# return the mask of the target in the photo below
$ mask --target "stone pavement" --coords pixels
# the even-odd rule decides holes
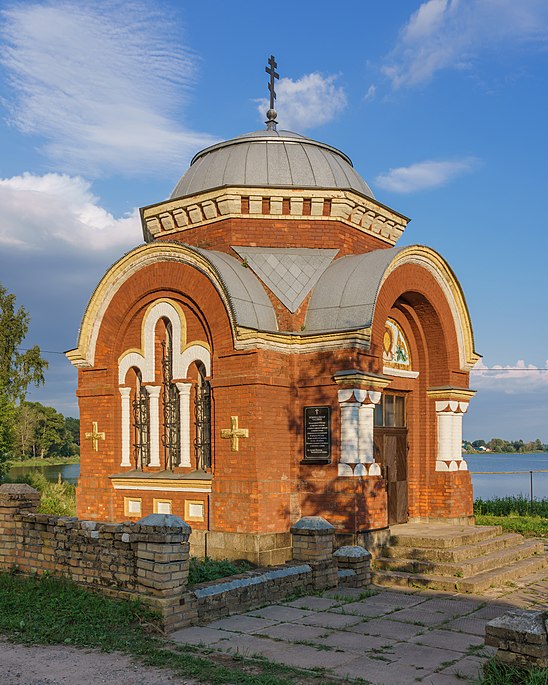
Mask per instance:
[[[520,579],[517,583],[472,596],[436,591],[375,587],[369,592],[352,589],[334,589],[317,596],[307,596],[221,619],[207,625],[182,629],[170,636],[175,642],[206,646],[213,649],[245,656],[261,655],[271,661],[305,669],[325,669],[326,675],[351,682],[355,677],[376,685],[408,685],[415,682],[427,685],[463,685],[475,682],[482,665],[495,650],[484,646],[485,623],[513,607],[538,608],[548,606],[548,580],[545,569]]]

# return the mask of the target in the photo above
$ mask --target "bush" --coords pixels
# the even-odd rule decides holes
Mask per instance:
[[[61,480],[60,475],[57,482],[49,482],[42,473],[36,471],[18,479],[18,482],[23,482],[28,484],[38,490],[41,495],[40,505],[38,509],[38,513],[62,516],[75,516],[76,512],[76,486]]]
[[[532,508],[530,500],[522,495],[498,498],[484,499],[479,498],[474,501],[474,515],[517,516],[528,516],[532,514],[543,517],[548,517],[548,498],[538,499],[534,499]]]

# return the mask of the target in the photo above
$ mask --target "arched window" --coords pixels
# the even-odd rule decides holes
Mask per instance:
[[[206,369],[203,363],[197,361],[198,377],[195,395],[195,437],[194,446],[197,470],[205,471],[211,467],[211,388],[210,383],[207,377]]]
[[[162,392],[163,426],[162,443],[164,447],[164,461],[166,470],[172,470],[181,463],[181,429],[179,392],[173,381],[173,353],[174,347],[172,322],[164,319],[165,329],[165,336],[162,342]]]
[[[142,383],[142,379],[141,372],[137,369],[133,369],[135,379],[134,383],[132,407],[133,411],[133,437],[132,435],[133,456],[135,468],[141,469],[150,463],[150,418],[148,393]]]

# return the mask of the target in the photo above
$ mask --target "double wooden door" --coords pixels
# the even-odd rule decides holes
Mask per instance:
[[[375,453],[375,459],[381,466],[382,475],[386,482],[388,506],[388,525],[407,522],[408,518],[408,432],[406,427],[375,427],[374,435]]]

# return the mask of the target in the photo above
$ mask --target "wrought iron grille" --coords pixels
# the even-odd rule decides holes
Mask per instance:
[[[150,430],[149,401],[148,394],[145,388],[138,384],[132,405],[133,409],[133,423],[135,440],[133,445],[134,461],[136,469],[141,469],[150,463]]]
[[[205,377],[205,369],[201,364],[199,367],[199,379],[196,388],[194,414],[195,412],[195,420],[196,434],[194,446],[197,469],[204,471],[211,467],[211,387],[209,382]]]
[[[173,353],[173,342],[171,325],[167,325],[167,339],[162,344],[163,355],[162,360],[163,386],[163,416],[164,422],[162,440],[165,452],[165,468],[172,471],[180,462],[180,411],[179,394],[177,388],[173,382],[173,369],[172,365]]]

